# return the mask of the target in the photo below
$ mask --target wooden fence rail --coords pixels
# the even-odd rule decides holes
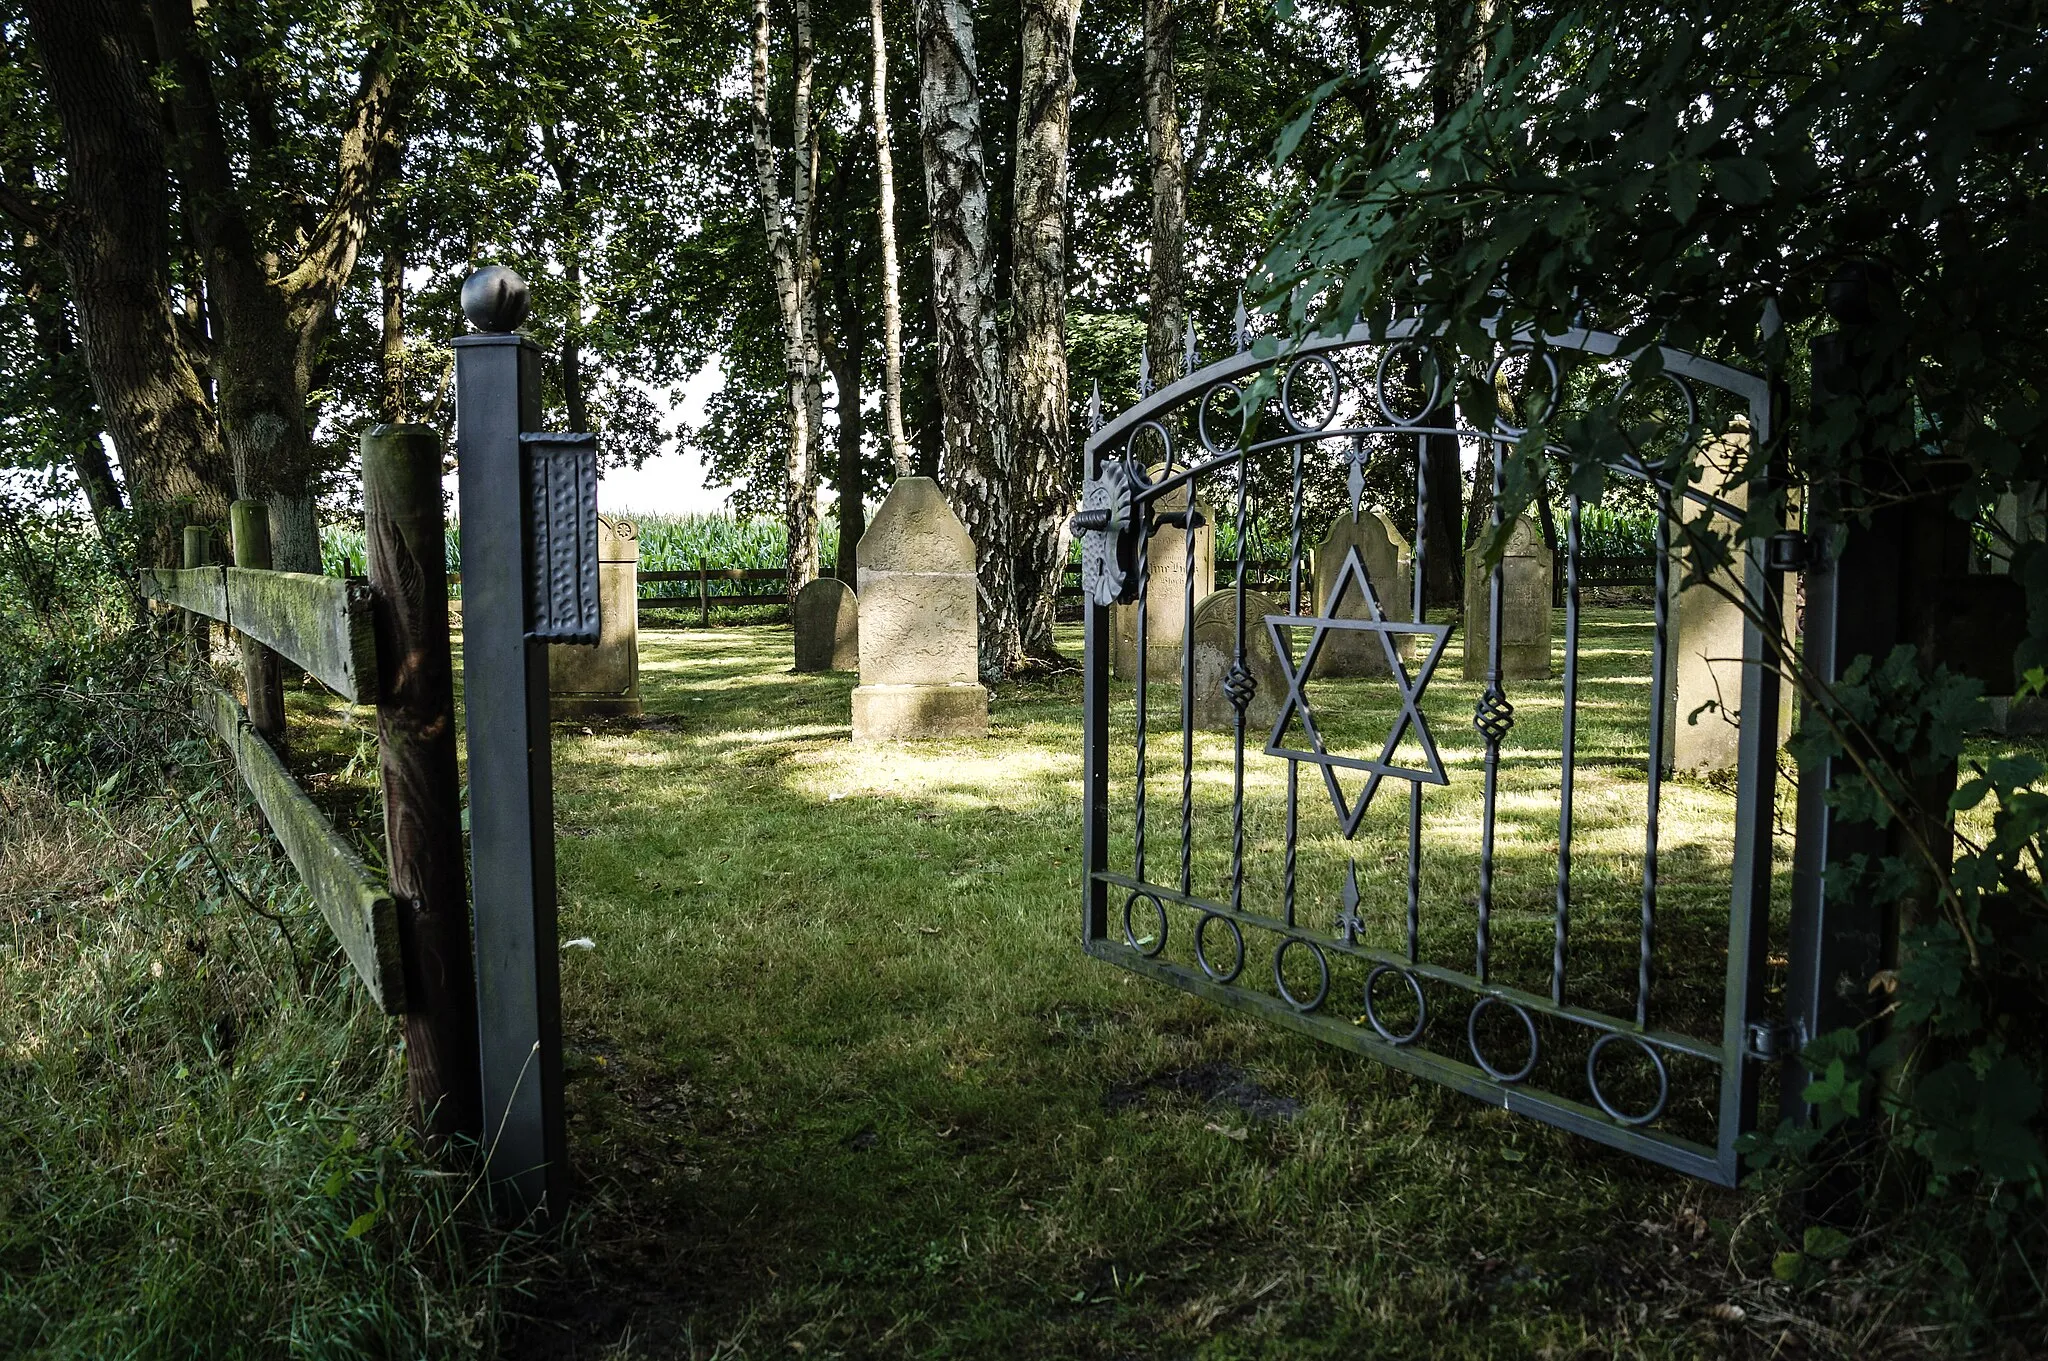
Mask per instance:
[[[375,426],[362,437],[369,580],[269,571],[267,512],[262,503],[236,502],[231,511],[237,567],[195,565],[212,555],[212,534],[198,527],[185,535],[187,568],[142,570],[138,582],[145,597],[224,624],[241,636],[242,680],[250,708],[207,679],[195,686],[195,709],[231,757],[239,776],[371,998],[387,1013],[405,1015],[410,1092],[420,1125],[431,1142],[450,1135],[481,1138],[477,1016],[454,738],[454,706],[441,552],[440,442],[423,426]],[[286,738],[282,695],[272,675],[278,658],[292,662],[351,703],[377,705],[388,880],[374,873],[295,781],[282,755]]]
[[[140,572],[140,586],[146,597],[216,620],[249,637],[310,674],[352,703],[377,703],[377,668],[369,586],[360,579],[231,567],[204,567],[191,569],[157,569]]]

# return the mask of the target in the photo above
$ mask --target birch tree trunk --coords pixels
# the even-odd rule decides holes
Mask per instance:
[[[754,0],[752,15],[752,89],[751,128],[757,175],[757,193],[773,274],[784,341],[785,391],[790,423],[786,460],[785,517],[789,533],[789,587],[791,597],[817,573],[816,436],[812,396],[814,343],[806,330],[806,288],[811,266],[797,239],[810,201],[809,100],[808,4],[799,0],[799,45],[796,136],[798,157],[796,179],[798,229],[794,230],[783,210],[781,183],[769,112],[769,0]]]
[[[1066,560],[1074,501],[1074,451],[1070,437],[1065,324],[1067,168],[1073,80],[1072,50],[1080,0],[1023,0],[1020,37],[1022,60],[1015,139],[1011,319],[1008,385],[1014,405],[1015,489],[1013,506],[1015,578],[1022,649],[1028,657],[1046,662],[1060,659],[1052,637],[1056,600]]]
[[[904,430],[902,401],[900,277],[897,251],[893,162],[888,105],[888,69],[883,0],[870,0],[872,62],[871,91],[878,185],[878,215],[881,257],[884,358],[883,409],[887,439],[896,477],[911,473],[911,449]]]
[[[1186,185],[1184,152],[1179,119],[1174,49],[1177,21],[1176,0],[1145,0],[1143,89],[1152,205],[1147,341],[1155,384],[1162,387],[1183,375],[1182,338],[1185,326]]]
[[[1022,656],[1016,604],[1011,496],[1013,473],[994,307],[988,185],[982,140],[972,8],[967,0],[918,0],[916,10],[920,73],[921,135],[930,224],[936,352],[935,376],[944,425],[941,482],[976,546],[981,673],[988,682],[1010,673]]]
[[[404,321],[404,276],[406,257],[402,225],[394,223],[391,240],[385,248],[380,279],[382,310],[379,352],[380,378],[380,395],[377,409],[379,421],[392,424],[403,423],[407,416]]]

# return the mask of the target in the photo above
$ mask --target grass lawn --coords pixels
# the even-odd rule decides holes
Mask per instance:
[[[596,942],[563,954],[571,1137],[581,1196],[563,1281],[526,1303],[517,1356],[1323,1357],[1816,1355],[1876,1327],[1875,1307],[1802,1305],[1766,1282],[1774,1240],[1741,1194],[1714,1190],[1085,958],[1079,948],[1079,676],[1000,690],[988,741],[854,747],[848,740],[850,675],[792,675],[786,628],[642,633],[644,720],[556,729],[562,936]],[[1616,616],[1603,636],[1613,643],[1581,785],[1589,960],[1622,949],[1632,998],[1635,927],[1626,795],[1641,793],[1642,740],[1630,705],[1647,703],[1647,646]],[[1730,794],[1697,783],[1673,786],[1668,802],[1673,957],[1715,949],[1715,878],[1724,886]],[[1504,803],[1502,967],[1547,969],[1555,806],[1526,791]],[[1477,741],[1451,656],[1426,707],[1455,783],[1425,800],[1439,840],[1474,822]],[[1227,858],[1230,741],[1218,734],[1198,750],[1196,878],[1213,892]],[[1332,913],[1345,860],[1320,784],[1303,783],[1302,921]],[[1178,699],[1155,697],[1153,874],[1178,861]],[[1405,824],[1405,790],[1390,786],[1361,835],[1361,880],[1383,936],[1401,918],[1378,844]],[[1457,913],[1461,851],[1437,857],[1424,955],[1469,968],[1470,922]],[[1281,764],[1252,756],[1259,894],[1271,893]],[[1555,742],[1556,706],[1530,688],[1518,737]],[[1379,698],[1332,701],[1364,733]]]

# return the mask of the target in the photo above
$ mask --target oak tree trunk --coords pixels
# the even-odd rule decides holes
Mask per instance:
[[[1182,347],[1185,324],[1186,186],[1184,154],[1178,109],[1174,47],[1177,24],[1176,0],[1144,0],[1143,92],[1152,211],[1151,224],[1147,342],[1155,384],[1162,387],[1182,376]]]
[[[994,306],[988,183],[983,149],[972,8],[967,0],[917,0],[916,21],[920,68],[920,128],[929,211],[935,346],[935,379],[942,415],[941,483],[976,547],[980,667],[983,679],[993,681],[1012,671],[1022,653],[1016,606],[1011,505],[1013,473]]]
[[[168,167],[156,104],[126,16],[109,0],[27,0],[25,7],[54,112],[61,126],[67,185],[59,214],[32,222],[61,258],[99,410],[115,448],[147,551],[157,563],[176,563],[184,523],[224,521],[231,486],[199,375],[179,339],[172,307]],[[19,216],[30,207],[10,198],[9,210]]]
[[[1022,62],[1015,141],[1011,317],[1008,385],[1013,404],[1015,488],[1012,512],[1017,607],[1023,652],[1035,660],[1058,661],[1053,632],[1057,594],[1064,573],[1074,502],[1074,451],[1070,437],[1065,324],[1067,161],[1074,76],[1071,53],[1080,0],[1024,0],[1021,33]]]

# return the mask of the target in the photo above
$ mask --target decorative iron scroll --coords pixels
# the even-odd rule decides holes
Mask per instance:
[[[1776,603],[1764,537],[1739,541],[1743,592],[1753,607],[1744,627],[1739,771],[1718,1024],[1695,1004],[1681,1014],[1652,968],[1667,888],[1660,882],[1658,824],[1675,624],[1667,603],[1673,506],[1738,526],[1744,511],[1686,480],[1701,428],[1701,392],[1742,412],[1759,447],[1771,439],[1769,388],[1757,377],[1675,350],[1660,354],[1688,449],[1619,463],[1665,512],[1650,635],[1648,752],[1642,772],[1640,892],[1630,887],[1627,958],[1611,943],[1572,935],[1585,872],[1573,867],[1582,679],[1581,504],[1570,496],[1553,539],[1564,561],[1564,665],[1561,680],[1521,683],[1502,672],[1504,562],[1490,564],[1480,605],[1489,624],[1466,752],[1448,765],[1422,705],[1455,629],[1426,615],[1432,441],[1492,447],[1494,527],[1499,533],[1504,465],[1528,434],[1510,408],[1484,431],[1455,418],[1449,367],[1411,322],[1376,337],[1361,328],[1273,354],[1253,352],[1240,325],[1235,354],[1196,369],[1093,431],[1078,529],[1088,590],[1084,784],[1088,792],[1086,949],[1107,961],[1705,1179],[1732,1185],[1740,1171],[1736,1140],[1754,1126],[1762,1061],[1744,1039],[1763,1018],[1777,732]],[[1148,674],[1149,533],[1205,491],[1235,502],[1237,612],[1234,644],[1216,684],[1231,713],[1228,855],[1197,859],[1193,550],[1190,546],[1177,674]],[[1412,598],[1392,611],[1352,545],[1310,609],[1304,600],[1304,474],[1336,480],[1354,517],[1385,459],[1414,467]],[[1387,671],[1369,673],[1391,721],[1354,755],[1332,741],[1308,686],[1334,637],[1375,636]],[[1577,367],[1628,362],[1617,336],[1580,330],[1556,337],[1508,337],[1489,377],[1525,361],[1547,409],[1568,401]],[[1528,771],[1554,770],[1556,844],[1534,898],[1526,870],[1497,882],[1502,800],[1528,802]],[[1289,569],[1284,610],[1247,612],[1244,573],[1254,470],[1286,483],[1288,501],[1261,506],[1268,524],[1285,520]],[[1469,777],[1477,765],[1476,878],[1445,886],[1442,851],[1426,832],[1425,790]],[[1303,830],[1298,779],[1304,764],[1320,774],[1348,860],[1337,882],[1321,881],[1329,833]],[[1148,868],[1156,773],[1179,774],[1177,874]],[[1109,679],[1110,606],[1135,602],[1132,693],[1114,693]],[[1155,771],[1153,688],[1179,685],[1179,770]],[[1260,690],[1252,647],[1271,641],[1284,686],[1270,730],[1247,731]],[[1407,785],[1406,834],[1368,831],[1366,817],[1386,779]],[[1248,792],[1275,788],[1247,757],[1283,761],[1279,825],[1247,815]],[[1512,981],[1494,937],[1506,912],[1521,921],[1516,969],[1548,971],[1547,988]],[[1248,392],[1269,394],[1264,433],[1245,438],[1237,409]],[[1402,889],[1361,888],[1361,866],[1406,862]],[[1445,956],[1444,914],[1463,915],[1467,956]],[[1532,966],[1526,919],[1543,902],[1550,919]],[[1617,919],[1605,889],[1597,923],[1612,934]],[[1113,760],[1112,739],[1128,740],[1129,769]],[[1412,664],[1396,644],[1419,638]],[[1611,844],[1596,870],[1612,877]]]

